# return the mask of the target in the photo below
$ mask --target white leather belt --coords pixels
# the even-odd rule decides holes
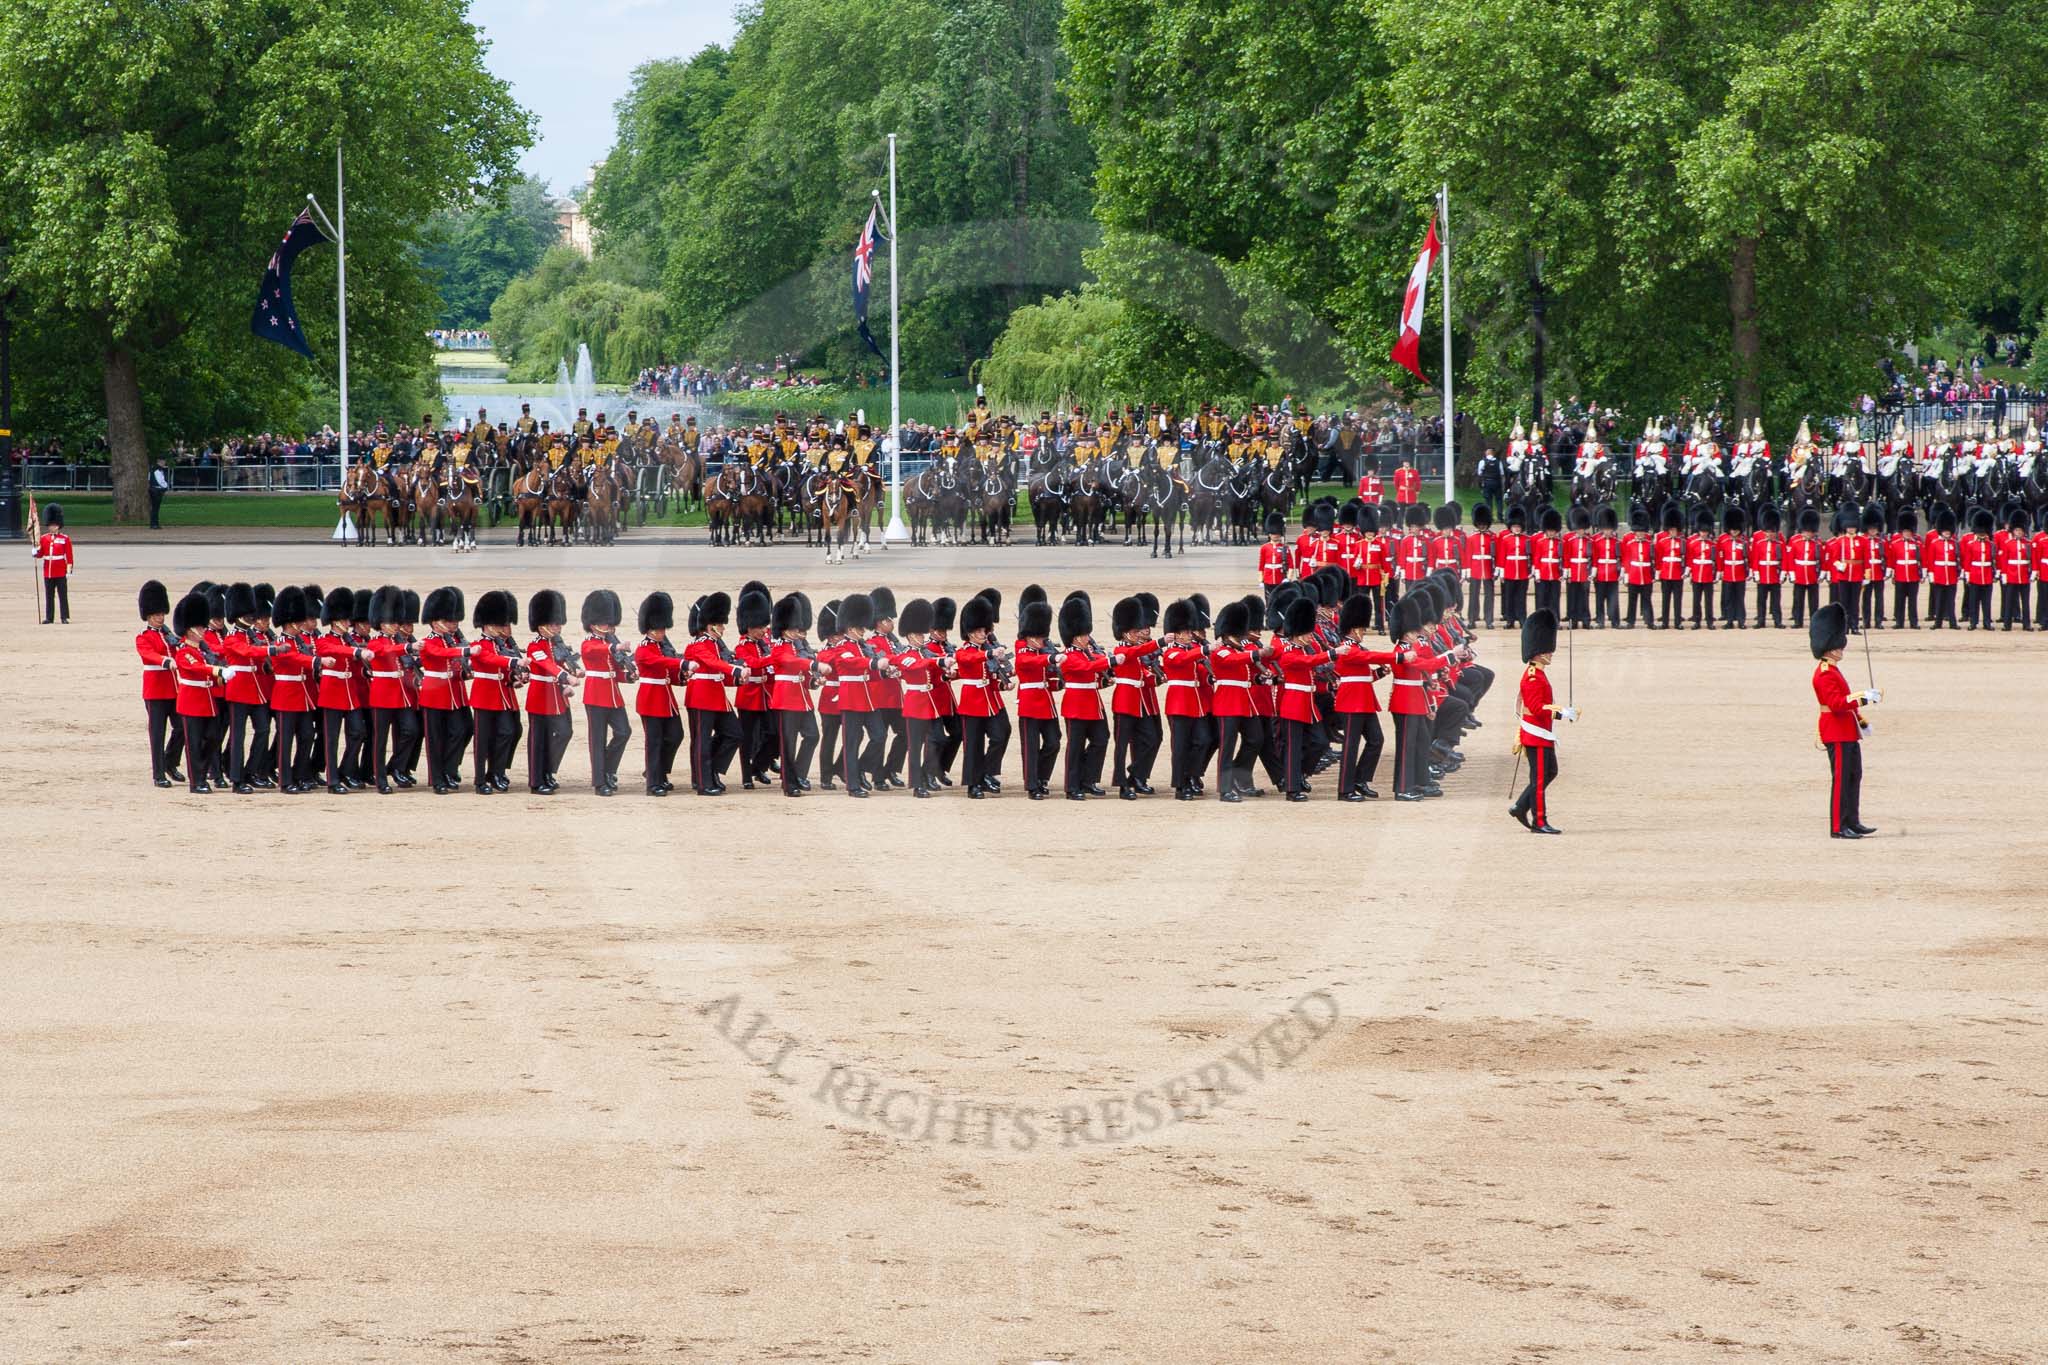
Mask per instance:
[[[1418,679],[1406,679],[1396,678],[1392,680],[1396,686],[1404,686],[1419,687],[1423,685],[1422,680]]]
[[[929,693],[933,690],[930,684],[914,684],[906,683],[902,685],[902,691],[913,693]]]
[[[1141,679],[1118,676],[1113,678],[1113,681],[1116,685],[1137,687],[1142,685]]]
[[[585,674],[586,678],[596,679],[600,678],[605,679],[611,679],[615,677],[614,673],[610,671],[606,671],[586,670]]]
[[[369,675],[372,679],[392,681],[397,681],[403,678],[403,671],[384,671],[372,670]]]
[[[247,673],[252,673],[256,671],[253,666],[239,665],[241,666],[226,666],[223,670],[224,675],[230,677]]]
[[[1165,685],[1169,690],[1178,687],[1198,687],[1198,681],[1187,679],[1167,679]]]
[[[1521,722],[1521,729],[1523,733],[1542,739],[1554,742],[1556,738],[1555,731],[1536,726],[1524,718]]]
[[[505,674],[481,672],[474,672],[474,678],[478,681],[502,682]]]
[[[1037,682],[1021,682],[1017,684],[1017,690],[1021,691],[1030,690],[1047,690],[1047,684],[1041,680]]]
[[[303,684],[305,680],[304,675],[276,675],[274,681],[281,684],[286,683]]]
[[[444,681],[451,681],[454,673],[448,671],[423,670],[423,677]]]
[[[1312,685],[1295,683],[1290,682],[1281,684],[1285,690],[1308,693],[1316,691]]]
[[[210,689],[213,685],[211,680],[193,680],[181,676],[176,680],[183,685]]]
[[[989,685],[991,680],[986,678],[962,678],[956,680],[959,686],[968,687],[985,687]]]
[[[1226,686],[1244,688],[1249,689],[1252,685],[1249,680],[1237,679],[1215,679],[1215,685],[1221,687]]]

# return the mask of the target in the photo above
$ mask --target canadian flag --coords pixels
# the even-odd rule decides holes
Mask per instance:
[[[1432,213],[1423,247],[1409,278],[1399,319],[1397,340],[1390,354],[1392,360],[1415,375],[1419,381],[1427,382],[1419,363],[1420,330],[1423,318],[1428,280],[1441,249],[1435,217]]]

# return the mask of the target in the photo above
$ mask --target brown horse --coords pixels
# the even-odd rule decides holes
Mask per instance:
[[[711,543],[716,546],[731,543],[734,537],[732,522],[735,515],[740,482],[739,472],[735,466],[727,465],[705,486],[704,504]]]
[[[388,510],[388,502],[383,500],[382,479],[378,472],[368,463],[355,463],[350,466],[337,497],[338,507],[343,514],[353,518],[356,530],[356,545],[367,545],[375,538],[368,533],[369,509],[373,497],[378,498],[380,510]]]
[[[586,486],[585,514],[592,542],[601,545],[615,544],[620,518],[620,483],[612,465],[599,465],[590,471]]]
[[[575,474],[566,466],[555,471],[547,481],[546,512],[549,544],[556,543],[557,527],[563,544],[573,544],[578,514],[578,488]]]
[[[542,528],[546,521],[547,470],[543,464],[535,463],[521,474],[512,485],[513,502],[518,515],[517,545],[540,545]]]
[[[431,534],[431,544],[442,544],[444,527],[443,494],[441,483],[432,466],[423,462],[416,466],[412,481],[412,496],[418,528],[418,544],[427,545]]]
[[[449,526],[452,548],[458,552],[477,549],[476,522],[482,497],[480,477],[474,468],[464,466],[450,470],[445,500],[446,518]]]
[[[825,476],[817,497],[817,513],[829,564],[843,563],[846,557],[848,541],[853,538],[859,513],[857,490],[857,475],[843,474]],[[860,541],[854,541],[854,554],[858,557],[866,548]]]

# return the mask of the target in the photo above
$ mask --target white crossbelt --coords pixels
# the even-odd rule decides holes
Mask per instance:
[[[1525,718],[1521,722],[1521,730],[1526,734],[1542,739],[1555,742],[1556,736],[1553,730],[1547,729],[1534,725]]]

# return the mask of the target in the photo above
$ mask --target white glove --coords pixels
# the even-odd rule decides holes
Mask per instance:
[[[1567,707],[1559,709],[1557,713],[1560,717],[1568,721],[1575,722],[1578,717],[1578,713],[1575,707]]]
[[[1881,701],[1881,692],[1875,689],[1871,689],[1861,693],[1860,698],[1864,704],[1874,705]]]

